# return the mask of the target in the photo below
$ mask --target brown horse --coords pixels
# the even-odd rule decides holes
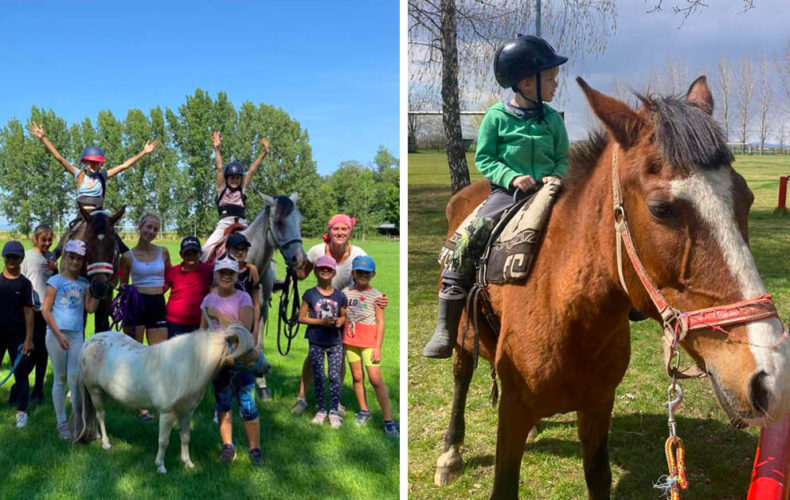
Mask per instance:
[[[747,214],[754,198],[742,177],[730,166],[733,160],[721,131],[712,118],[713,99],[703,76],[694,81],[685,98],[639,96],[643,106],[636,110],[589,87],[580,77],[577,81],[606,132],[593,134],[588,142],[575,148],[563,193],[556,201],[542,246],[527,284],[489,285],[488,292],[501,329],[495,334],[481,321],[481,355],[493,361],[501,384],[493,498],[517,498],[521,459],[529,431],[540,418],[576,410],[589,498],[602,499],[610,497],[611,481],[607,442],[616,387],[624,376],[630,357],[628,312],[633,306],[665,325],[668,332],[680,324],[675,338],[709,377],[718,400],[733,423],[763,426],[790,412],[790,346],[770,299],[760,298],[743,305],[742,301],[766,294],[747,243]],[[437,462],[436,483],[444,484],[463,462],[459,450],[464,434],[464,407],[472,372],[470,334],[456,352],[454,402],[443,454]],[[454,195],[447,212],[451,233],[488,192],[488,183],[477,183]],[[626,221],[638,259],[618,263],[616,222]],[[739,317],[724,327],[704,322],[723,311]],[[760,310],[758,315],[743,319],[750,306]],[[695,310],[716,307],[716,313]]]
[[[124,216],[126,206],[122,206],[116,213],[111,215],[103,211],[97,211],[90,213],[80,207],[81,216],[86,221],[74,237],[85,241],[86,245],[85,268],[87,278],[90,282],[91,292],[93,296],[100,299],[94,318],[95,333],[110,330],[109,312],[112,295],[117,279],[115,275],[119,262],[119,252],[114,225]]]

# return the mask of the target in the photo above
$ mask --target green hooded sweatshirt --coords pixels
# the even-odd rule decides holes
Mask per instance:
[[[522,175],[531,175],[537,182],[549,175],[564,177],[568,168],[568,151],[569,145],[567,133],[562,117],[552,108],[544,103],[544,123],[537,124],[537,118],[527,119],[518,116],[499,101],[488,110],[479,128],[475,163],[481,174],[494,184],[510,190],[513,178]]]

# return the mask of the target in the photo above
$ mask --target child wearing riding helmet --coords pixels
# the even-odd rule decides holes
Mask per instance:
[[[226,229],[236,224],[246,227],[246,196],[245,191],[249,188],[254,173],[268,154],[270,144],[267,138],[261,138],[260,142],[263,148],[262,152],[257,156],[246,173],[244,167],[241,163],[233,161],[223,166],[220,148],[222,139],[218,131],[213,131],[212,138],[216,168],[216,186],[217,194],[215,201],[218,210],[219,220],[213,233],[208,237],[203,248],[202,260],[208,260],[212,249],[224,236]]]
[[[16,389],[16,428],[23,428],[27,423],[27,411],[29,400],[29,382],[28,377],[31,367],[30,355],[33,351],[33,302],[32,283],[21,272],[20,266],[25,256],[24,248],[19,241],[8,241],[4,246],[2,252],[4,267],[0,277],[0,363],[7,351],[9,355],[9,363],[12,367],[19,356],[18,364],[13,372]]]
[[[222,444],[220,459],[222,463],[228,464],[236,459],[236,451],[232,439],[232,419],[231,410],[233,395],[237,397],[249,447],[248,452],[252,465],[258,467],[263,466],[263,459],[260,447],[260,422],[257,408],[253,399],[254,377],[250,372],[230,367],[224,367],[219,373],[213,383],[216,402],[216,408]],[[224,256],[215,262],[214,273],[217,290],[208,294],[200,305],[203,312],[201,320],[201,328],[218,329],[231,323],[239,323],[252,332],[253,312],[252,299],[246,292],[238,290],[235,286],[238,280],[239,268],[238,262],[231,256]],[[258,341],[257,335],[253,334],[253,341],[256,345]]]
[[[451,356],[460,319],[467,293],[473,283],[474,269],[497,219],[514,202],[514,198],[532,195],[549,176],[564,177],[568,167],[568,136],[562,117],[546,103],[552,101],[556,90],[559,67],[567,61],[567,57],[559,56],[548,42],[535,36],[521,35],[499,48],[494,59],[494,69],[497,82],[504,88],[511,88],[515,93],[509,101],[495,103],[487,112],[479,128],[475,162],[478,169],[491,183],[491,193],[479,210],[475,219],[467,228],[442,276],[442,288],[439,294],[438,320],[433,336],[423,350],[423,355],[432,358],[447,358]]]
[[[194,236],[187,236],[181,240],[180,247],[181,263],[170,267],[165,270],[165,291],[170,290],[169,296],[166,307],[166,318],[169,338],[194,331],[200,327],[201,317],[200,306],[204,297],[209,293],[213,277],[214,263],[202,263],[200,259],[202,249],[199,239]]]
[[[381,374],[382,349],[385,329],[384,320],[384,309],[377,304],[375,300],[383,294],[370,285],[376,273],[375,261],[370,256],[358,256],[352,262],[353,285],[342,290],[348,301],[347,316],[343,338],[346,355],[352,375],[354,391],[361,410],[356,415],[356,424],[365,426],[372,416],[367,405],[364,384],[363,364],[366,369],[369,382],[373,387],[383,414],[385,434],[395,437],[399,436],[397,425],[392,419],[388,391]]]
[[[77,191],[77,205],[90,212],[103,209],[106,190],[106,181],[132,166],[141,159],[155,150],[158,144],[158,140],[146,143],[141,151],[118,166],[110,169],[102,169],[105,159],[104,152],[96,146],[88,146],[83,149],[80,160],[84,167],[78,169],[69,163],[49,140],[43,127],[31,121],[29,125],[29,130],[35,137],[39,138],[47,150],[75,179]],[[119,246],[119,253],[124,254],[128,249],[117,234],[116,236]],[[80,215],[68,225],[70,234],[81,219]],[[62,238],[55,250],[55,256],[59,257],[62,245],[66,238]]]
[[[95,312],[99,300],[92,298],[87,279],[80,276],[86,251],[85,243],[80,240],[71,240],[66,243],[64,250],[64,260],[61,273],[48,278],[46,292],[42,306],[42,314],[47,324],[46,345],[52,362],[53,380],[52,399],[57,421],[56,426],[59,436],[65,440],[71,440],[72,436],[66,416],[66,392],[65,387],[68,382],[72,396],[79,394],[76,382],[79,371],[79,356],[83,343],[84,311]]]
[[[299,322],[308,325],[305,336],[309,339],[308,357],[311,363],[314,380],[313,384],[318,410],[312,420],[313,424],[321,425],[328,418],[331,428],[336,429],[343,425],[339,409],[342,386],[341,370],[343,361],[342,328],[345,322],[347,300],[341,291],[333,287],[333,279],[336,273],[336,262],[332,256],[322,255],[313,263],[318,285],[304,292],[298,318]],[[324,393],[324,359],[328,358],[328,374],[330,389],[330,404],[327,409]]]

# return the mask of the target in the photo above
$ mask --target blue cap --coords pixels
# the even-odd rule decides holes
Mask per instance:
[[[248,249],[251,245],[245,236],[245,235],[240,232],[237,232],[232,234],[227,238],[226,243],[226,248],[234,248],[240,246],[246,246]]]
[[[375,272],[376,269],[375,262],[372,257],[366,256],[357,256],[352,262],[352,271],[356,271]]]
[[[17,256],[23,259],[25,253],[23,245],[18,241],[13,240],[7,242],[4,246],[2,252],[2,257],[13,256]]]

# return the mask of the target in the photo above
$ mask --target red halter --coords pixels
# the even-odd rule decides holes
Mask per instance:
[[[712,329],[729,334],[723,327],[753,322],[779,316],[771,297],[767,294],[731,304],[707,308],[689,312],[683,312],[671,306],[668,301],[649,278],[645,269],[637,255],[629,229],[620,191],[617,164],[617,145],[615,145],[612,158],[613,184],[614,218],[616,234],[618,270],[619,278],[624,290],[628,293],[623,275],[622,256],[622,245],[624,245],[629,258],[642,284],[662,318],[665,347],[665,359],[667,372],[670,376],[683,377],[671,364],[672,353],[689,332],[708,329]],[[787,332],[783,331],[782,336],[776,344],[770,347],[774,348],[787,337]]]

